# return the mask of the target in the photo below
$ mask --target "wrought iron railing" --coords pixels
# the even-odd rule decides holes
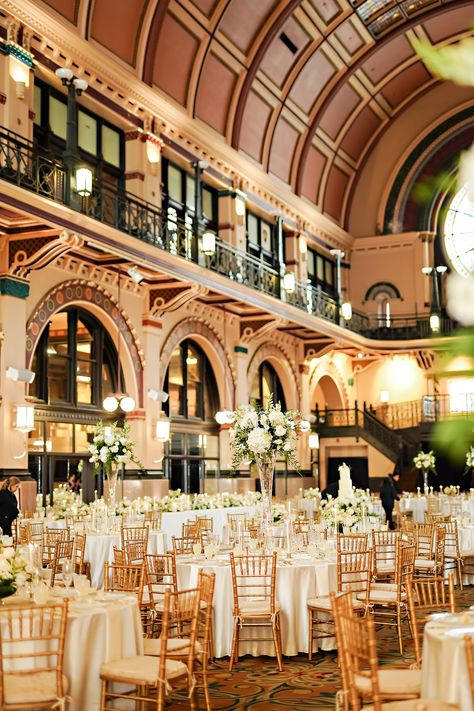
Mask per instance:
[[[59,162],[40,155],[35,151],[32,143],[24,140],[21,136],[9,130],[0,128],[0,178],[8,181],[56,201],[64,202],[65,179],[66,173],[64,166]]]
[[[185,223],[138,197],[122,190],[117,186],[95,181],[92,193],[88,198],[80,200],[75,196],[70,202],[70,207],[112,227],[173,254],[202,265],[239,283],[282,300],[308,313],[340,325],[370,338],[386,340],[425,338],[431,335],[429,317],[397,316],[392,318],[389,325],[378,317],[354,312],[351,321],[341,321],[337,300],[312,284],[297,282],[295,291],[291,293],[282,292],[279,272],[262,261],[217,239],[215,255],[205,256],[202,252],[193,226]],[[66,182],[69,178],[65,165],[60,161],[40,154],[33,144],[14,132],[0,128],[0,178],[59,202],[66,203],[69,193],[66,189]],[[452,330],[451,320],[442,318],[440,333],[445,334]]]
[[[391,404],[383,404],[371,409],[377,418],[393,429],[405,429],[419,426],[420,424],[434,422],[438,420],[451,419],[459,417],[466,419],[474,419],[474,393],[466,393],[457,395],[424,396],[422,399]]]

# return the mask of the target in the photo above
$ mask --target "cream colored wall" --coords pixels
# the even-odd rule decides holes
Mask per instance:
[[[431,299],[431,278],[421,272],[425,260],[422,240],[418,232],[398,235],[390,235],[360,238],[356,241],[351,253],[350,290],[353,308],[364,313],[377,313],[377,304],[373,301],[364,302],[364,296],[370,287],[379,282],[390,282],[400,291],[401,300],[395,299],[390,302],[391,314],[416,314],[427,313]]]
[[[427,393],[427,379],[425,371],[419,367],[414,357],[407,355],[395,355],[384,358],[381,362],[376,363],[355,374],[355,386],[360,407],[364,401],[375,406],[380,404],[380,390],[388,390],[390,404],[420,399]]]
[[[392,186],[394,176],[399,170],[413,148],[430,129],[435,127],[439,119],[451,111],[455,114],[467,105],[472,105],[472,89],[457,86],[449,82],[443,82],[424,94],[403,111],[399,117],[392,120],[388,128],[381,136],[375,150],[371,151],[369,158],[358,174],[358,179],[351,204],[352,208],[348,220],[348,231],[352,236],[357,237],[375,234],[383,222],[382,208],[385,204],[388,193]],[[431,116],[431,127],[426,131],[426,116]]]

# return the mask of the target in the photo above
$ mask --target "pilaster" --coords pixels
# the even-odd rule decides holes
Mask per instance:
[[[127,191],[139,197],[157,207],[161,207],[161,160],[162,142],[160,138],[150,132],[139,129],[134,129],[125,133],[126,170],[125,174]]]

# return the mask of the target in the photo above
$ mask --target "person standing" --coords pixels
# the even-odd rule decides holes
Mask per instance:
[[[18,502],[15,494],[20,487],[21,482],[19,478],[12,476],[0,483],[0,526],[4,535],[11,536],[12,534],[12,523],[19,516]]]
[[[397,472],[388,475],[385,479],[382,484],[380,496],[382,505],[386,515],[386,520],[388,521],[390,530],[394,530],[395,526],[392,517],[393,510],[395,503],[395,501],[400,499],[400,497],[396,487],[396,483],[399,479],[399,474]]]

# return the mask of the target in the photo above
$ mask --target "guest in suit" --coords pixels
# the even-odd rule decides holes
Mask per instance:
[[[12,523],[19,516],[18,502],[15,493],[20,487],[21,482],[16,476],[11,476],[0,483],[0,526],[4,535],[12,536]]]
[[[389,474],[385,479],[382,484],[380,496],[382,505],[385,511],[390,530],[394,530],[395,526],[392,517],[395,501],[400,499],[400,497],[396,485],[399,479],[399,475],[397,471],[392,474]]]

